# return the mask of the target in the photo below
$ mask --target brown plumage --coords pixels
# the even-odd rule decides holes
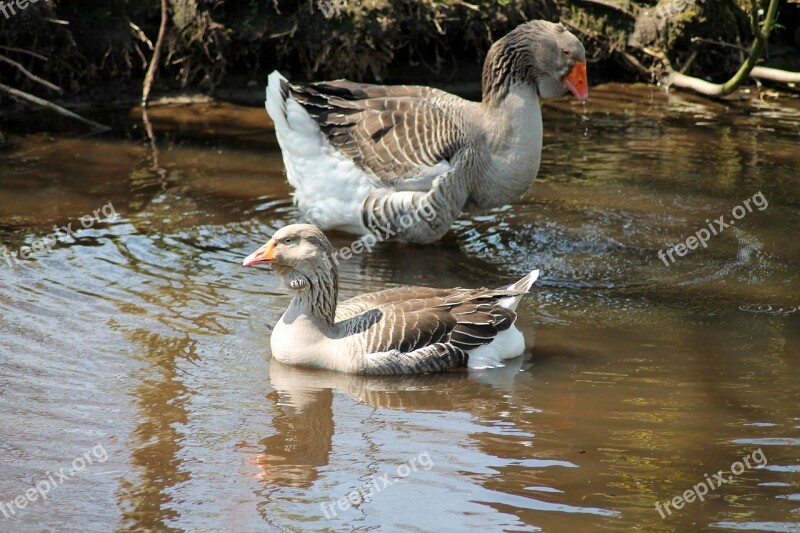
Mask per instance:
[[[465,208],[482,209],[500,206],[516,199],[528,189],[537,174],[541,156],[542,130],[539,98],[557,97],[570,90],[583,99],[588,93],[585,71],[585,52],[581,43],[561,25],[543,21],[534,21],[518,27],[492,45],[484,65],[482,102],[471,102],[437,89],[417,86],[386,86],[362,84],[343,80],[302,84],[289,82],[275,71],[270,77],[266,102],[282,151],[289,182],[295,187],[295,201],[311,220],[322,227],[366,234],[386,225],[399,230],[401,240],[424,243],[438,240]],[[422,206],[431,206],[435,215],[412,225],[404,224],[403,217],[418,212]]]
[[[518,355],[525,348],[522,336],[514,326],[517,316],[514,309],[539,274],[535,271],[511,286],[495,289],[440,289],[421,287],[395,288],[355,297],[337,305],[337,271],[330,243],[316,226],[299,224],[284,227],[266,244],[243,261],[243,266],[270,263],[296,294],[289,308],[273,331],[271,342],[274,356],[281,362],[363,374],[390,374],[430,372],[468,366],[475,368],[502,366],[502,360]]]

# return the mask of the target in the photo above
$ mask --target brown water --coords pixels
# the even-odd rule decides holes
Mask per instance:
[[[459,223],[442,244],[424,247],[390,244],[341,264],[342,297],[399,285],[463,286],[500,285],[537,266],[543,275],[521,307],[519,321],[530,345],[525,355],[499,371],[372,379],[290,368],[269,360],[269,335],[290,297],[269,269],[243,269],[240,260],[284,224],[300,220],[282,175],[282,162],[264,110],[209,104],[152,110],[157,168],[137,110],[100,117],[117,127],[112,135],[78,138],[67,132],[11,135],[17,147],[0,155],[0,242],[13,251],[100,208],[119,217],[101,220],[13,267],[0,263],[0,503],[0,531],[224,531],[384,530],[389,531],[668,531],[719,530],[800,531],[800,101],[796,98],[725,105],[653,89],[611,85],[595,89],[586,108],[571,98],[545,105],[546,146],[536,187],[515,204]],[[760,192],[768,203],[667,267],[657,252],[684,239]],[[654,504],[679,496],[721,469],[727,483],[661,517]],[[352,496],[356,508],[320,508],[367,484],[373,497]],[[39,483],[48,499],[29,501],[24,492]],[[734,476],[730,467],[746,455],[752,467]],[[47,482],[61,467],[75,475]],[[337,247],[351,242],[346,235],[333,235]]]

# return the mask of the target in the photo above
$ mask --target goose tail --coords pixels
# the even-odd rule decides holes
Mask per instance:
[[[491,343],[477,348],[469,353],[468,366],[473,369],[484,369],[504,366],[503,361],[517,356],[523,352],[525,348],[524,334],[513,324],[509,329],[500,332]],[[538,269],[532,271],[520,280],[510,285],[501,288],[500,290],[517,292],[518,294],[501,299],[498,304],[513,311],[516,309],[523,296],[527,293],[540,274]]]
[[[273,71],[268,77],[265,99],[265,107],[269,115],[276,124],[276,130],[278,122],[286,124],[286,111],[285,102],[288,96],[289,88],[289,83],[287,79],[277,71]]]
[[[528,274],[522,278],[518,281],[504,288],[510,290],[514,290],[528,292],[531,287],[538,278],[540,272],[538,269],[534,269]]]
[[[501,288],[503,290],[519,291],[521,294],[501,300],[498,303],[502,306],[512,310],[516,309],[524,294],[528,293],[531,287],[538,278],[539,274],[539,270],[535,269],[524,277],[512,284]]]
[[[281,149],[287,180],[294,189],[293,195],[296,204],[310,221],[324,229],[340,229],[354,233],[364,233],[361,214],[361,204],[372,188],[369,180],[354,162],[332,147],[324,137],[316,121],[293,96],[293,87],[286,78],[277,71],[273,71],[268,78],[265,107],[273,123],[276,136]]]

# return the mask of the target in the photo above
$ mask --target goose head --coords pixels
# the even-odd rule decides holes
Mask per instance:
[[[520,25],[492,45],[486,59],[483,75],[483,87],[484,97],[504,97],[511,83],[522,83],[534,86],[540,97],[549,98],[561,96],[569,91],[582,100],[588,98],[588,81],[586,71],[586,54],[583,44],[561,24],[538,20]]]
[[[293,224],[279,229],[269,241],[243,260],[242,266],[253,266],[261,264],[271,264],[278,275],[282,276],[290,289],[300,291],[307,289],[320,282],[335,283],[337,272],[335,263],[332,258],[333,250],[332,246],[320,229],[315,226],[307,224]]]

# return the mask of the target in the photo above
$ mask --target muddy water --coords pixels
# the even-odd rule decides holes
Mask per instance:
[[[500,531],[723,530],[800,531],[800,100],[722,104],[645,88],[610,86],[595,89],[587,107],[567,99],[545,106],[546,147],[536,187],[513,205],[460,222],[441,244],[425,247],[390,244],[341,264],[342,297],[398,285],[465,286],[498,285],[537,267],[543,275],[519,311],[529,349],[503,370],[387,379],[368,379],[286,367],[270,360],[268,335],[290,299],[270,269],[242,269],[239,262],[277,228],[302,218],[292,205],[276,143],[263,110],[210,104],[151,110],[156,150],[147,141],[138,110],[99,117],[115,124],[115,134],[78,138],[54,125],[52,134],[12,134],[16,148],[0,154],[0,241],[10,253],[72,223],[53,247],[0,270],[0,531],[71,530],[246,531],[313,530]],[[722,215],[734,223],[696,249],[663,261],[657,253],[687,239]],[[708,478],[707,495],[672,501]],[[731,212],[747,200],[751,209],[738,220]],[[337,247],[351,239],[334,234]]]

